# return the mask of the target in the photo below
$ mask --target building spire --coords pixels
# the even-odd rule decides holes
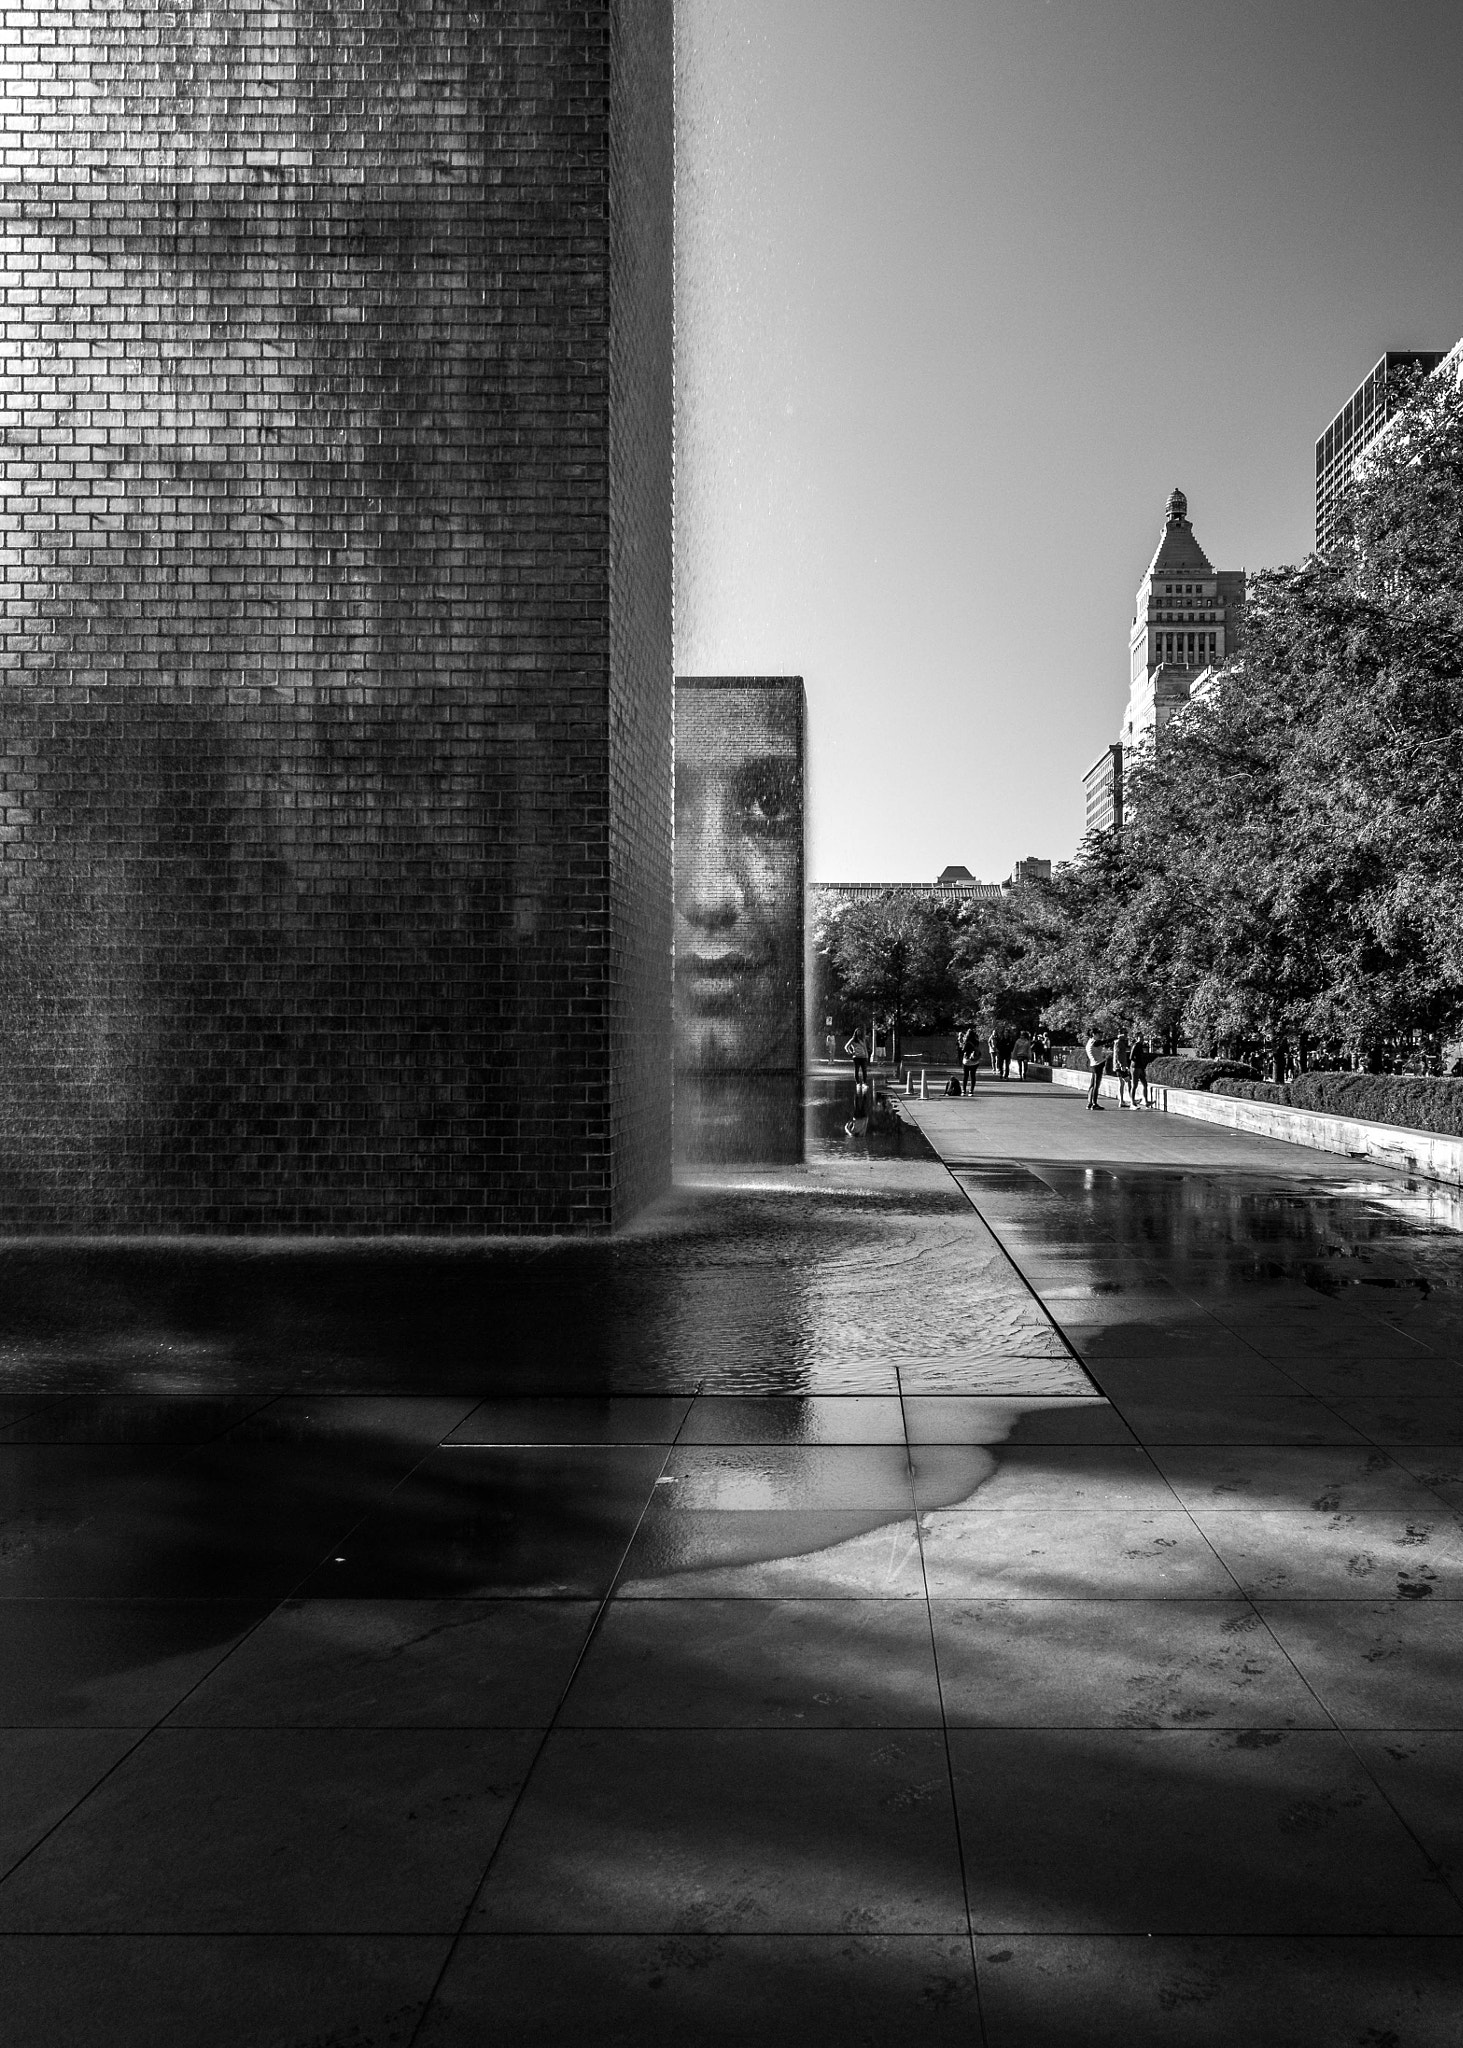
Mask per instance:
[[[1167,516],[1169,526],[1186,521],[1187,511],[1187,498],[1180,488],[1175,487],[1171,493],[1168,501]]]

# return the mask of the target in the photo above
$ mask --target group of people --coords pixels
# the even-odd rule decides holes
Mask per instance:
[[[1146,1073],[1153,1050],[1137,1031],[1132,1037],[1122,1029],[1110,1043],[1094,1028],[1085,1045],[1090,1072],[1087,1106],[1089,1110],[1101,1110],[1100,1092],[1103,1078],[1110,1066],[1119,1086],[1119,1107],[1152,1107]]]
[[[1045,1057],[1045,1049],[1024,1030],[1014,1031],[996,1027],[984,1042],[975,1025],[965,1025],[957,1035],[965,1092],[972,1092],[984,1049],[988,1049],[992,1077],[1009,1081],[1013,1065],[1018,1079],[1024,1081],[1030,1061]]]

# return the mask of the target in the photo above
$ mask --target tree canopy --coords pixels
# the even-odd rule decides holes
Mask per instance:
[[[826,956],[830,985],[846,1003],[866,1008],[891,1026],[896,1046],[902,1031],[948,1029],[959,993],[952,978],[952,957],[957,926],[955,911],[936,900],[892,889],[866,901],[842,902],[829,898],[818,906],[814,922],[814,947]]]
[[[1012,981],[1040,995],[1046,1023],[1073,1029],[1135,1021],[1160,1042],[1184,1035],[1206,1049],[1303,1037],[1353,1044],[1456,1034],[1463,1019],[1463,391],[1451,377],[1424,378],[1363,462],[1334,551],[1250,579],[1244,648],[1164,733],[1160,747],[1127,763],[1128,820],[1121,832],[1089,835],[1075,861],[1012,900],[1020,930],[1003,942]]]

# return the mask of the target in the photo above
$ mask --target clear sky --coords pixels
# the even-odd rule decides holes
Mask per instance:
[[[920,879],[955,861],[996,880],[1024,853],[1068,857],[1081,835],[1081,773],[1118,731],[1133,599],[1176,483],[1216,568],[1297,561],[1313,546],[1314,439],[1385,348],[1450,347],[1463,333],[1463,0],[865,0],[679,0],[677,667],[684,673],[803,673],[810,698],[813,879]]]

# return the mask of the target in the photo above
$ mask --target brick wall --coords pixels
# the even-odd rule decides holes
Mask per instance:
[[[671,0],[459,6],[449,1],[173,5],[35,7],[13,16],[2,186],[6,232],[4,634],[0,649],[0,1219],[13,1227],[462,1231],[603,1229],[665,1184],[668,1154],[670,836]]]
[[[630,1214],[664,1185],[672,1133],[672,671],[672,547],[670,478],[673,455],[672,237],[665,207],[673,185],[673,74],[669,7],[660,0],[624,0],[616,21],[615,106],[611,122],[610,575],[610,804],[612,1028],[612,1144],[615,1220]]]

